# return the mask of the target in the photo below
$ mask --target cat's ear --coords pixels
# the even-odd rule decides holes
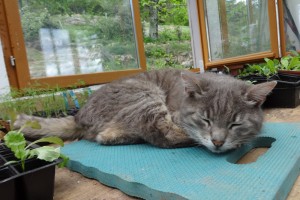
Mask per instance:
[[[200,86],[199,79],[195,74],[192,74],[188,72],[182,72],[181,74],[181,78],[183,82],[186,95],[187,93],[189,97],[195,97],[196,94],[202,94],[202,91]]]
[[[263,104],[266,99],[267,95],[273,90],[277,83],[276,81],[270,81],[272,82],[267,82],[254,85],[250,86],[246,93],[246,100],[250,105],[254,105],[259,106]]]

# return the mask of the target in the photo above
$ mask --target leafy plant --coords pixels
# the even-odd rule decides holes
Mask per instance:
[[[42,138],[31,143],[27,145],[26,141],[22,132],[23,128],[30,127],[36,129],[40,129],[40,124],[36,121],[28,121],[17,131],[9,131],[4,137],[4,141],[6,146],[11,149],[15,156],[19,161],[10,161],[5,164],[10,164],[15,163],[20,161],[24,172],[25,168],[25,160],[31,158],[36,157],[41,160],[44,160],[50,162],[62,157],[63,161],[59,165],[61,168],[67,164],[68,158],[60,153],[60,147],[48,146],[44,146],[36,148],[30,149],[34,144],[42,142],[47,142],[52,144],[56,144],[60,146],[64,146],[63,142],[60,138],[56,137],[48,137]]]
[[[299,53],[295,51],[290,51],[292,52],[288,55],[283,57],[279,60],[278,59],[274,59],[264,58],[265,63],[253,64],[247,64],[241,71],[240,69],[239,77],[244,77],[250,75],[256,75],[266,77],[268,78],[273,75],[278,73],[278,70],[300,70],[300,55]]]
[[[265,77],[269,78],[271,76],[275,74],[277,74],[279,68],[280,62],[279,64],[279,60],[275,59],[271,60],[272,59],[265,58],[265,63],[255,64],[247,64],[246,67],[241,70],[240,69],[239,77],[244,77],[250,75],[256,75]]]
[[[68,111],[74,107],[77,107],[74,104],[74,100],[69,95],[65,97],[63,93],[69,90],[57,86],[53,88],[49,86],[45,86],[38,83],[35,84],[21,90],[11,89],[11,93],[6,94],[0,96],[0,116],[3,120],[7,120],[11,118],[10,112],[18,113],[22,113],[30,115],[36,115],[46,117],[57,117],[66,116]],[[82,107],[88,99],[89,95],[87,92],[89,88],[86,88],[76,94],[80,103],[80,107]],[[71,89],[76,89],[84,86],[86,84],[82,81],[78,80],[79,81],[67,87]]]
[[[26,42],[38,40],[39,38],[39,30],[42,28],[56,28],[59,26],[52,22],[48,11],[47,9],[43,9],[39,12],[37,12],[29,7],[30,6],[25,6],[21,9],[22,17],[22,24],[24,35],[25,40]]]
[[[300,54],[298,52],[294,51],[292,51],[290,55],[285,56],[281,58],[280,63],[279,69],[286,70],[300,70]]]

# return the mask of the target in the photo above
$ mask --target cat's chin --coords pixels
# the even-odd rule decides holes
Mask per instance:
[[[219,154],[227,152],[229,150],[225,150],[213,149],[208,149],[213,153]]]
[[[229,152],[235,150],[235,148],[229,149],[222,149],[210,148],[206,148],[213,153],[220,154]]]

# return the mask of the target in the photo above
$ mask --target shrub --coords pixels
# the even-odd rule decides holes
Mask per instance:
[[[44,9],[40,12],[36,12],[35,10],[31,10],[31,8],[27,6],[24,6],[21,10],[22,20],[22,24],[24,36],[26,42],[33,42],[37,40],[39,40],[39,30],[42,28],[57,28],[58,26],[52,21],[49,13],[47,9],[46,8]]]

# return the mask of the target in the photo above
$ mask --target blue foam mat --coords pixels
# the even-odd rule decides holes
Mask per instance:
[[[96,179],[106,185],[117,188],[130,195],[147,199],[168,199],[172,200],[177,199],[226,199],[230,200],[239,199],[260,199],[264,200],[273,199],[285,199],[293,185],[300,172],[300,123],[265,123],[260,137],[255,140],[250,144],[243,147],[235,151],[224,154],[214,154],[209,152],[203,148],[198,147],[171,149],[161,149],[146,144],[136,145],[104,146],[91,142],[83,140],[68,144],[62,148],[62,152],[70,158],[68,166],[71,170],[77,171],[87,177]],[[257,161],[249,164],[233,164],[242,156],[253,148],[258,147],[267,147],[272,146],[265,154],[259,157]]]

